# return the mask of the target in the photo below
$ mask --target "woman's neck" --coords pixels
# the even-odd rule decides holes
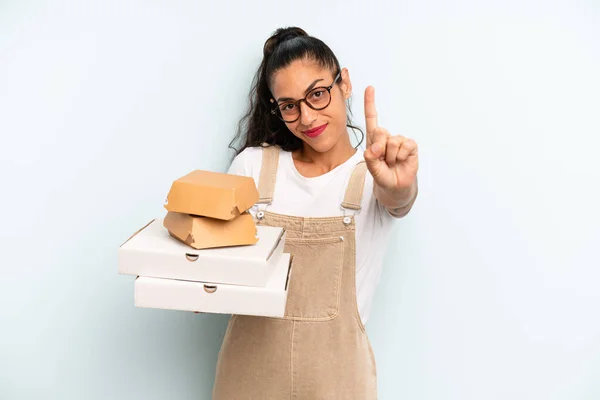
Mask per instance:
[[[329,150],[323,153],[316,151],[305,143],[302,149],[293,152],[292,157],[298,171],[305,177],[313,177],[325,174],[345,162],[355,154],[356,150],[350,143],[349,137],[344,137]]]

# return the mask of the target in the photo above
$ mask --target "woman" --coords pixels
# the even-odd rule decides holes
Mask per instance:
[[[379,278],[388,236],[394,220],[407,214],[416,199],[418,162],[417,145],[412,139],[391,135],[377,124],[373,87],[365,91],[365,105],[367,149],[363,152],[352,146],[347,128],[358,129],[352,125],[346,105],[352,90],[348,70],[340,67],[338,60],[327,45],[298,28],[277,29],[265,43],[263,60],[257,72],[251,94],[250,110],[240,124],[239,138],[242,142],[228,173],[254,177],[259,188],[260,200],[251,211],[257,224],[284,227],[287,231],[285,251],[294,255],[285,318],[266,318],[234,315],[230,320],[219,356],[212,399],[373,399],[377,397],[375,360],[364,328]]]

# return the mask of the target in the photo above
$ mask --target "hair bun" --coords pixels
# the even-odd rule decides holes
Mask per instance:
[[[309,36],[304,30],[298,27],[289,27],[285,28],[278,28],[268,40],[265,43],[263,50],[264,56],[268,56],[273,53],[273,52],[277,46],[286,41],[297,37],[304,36]]]

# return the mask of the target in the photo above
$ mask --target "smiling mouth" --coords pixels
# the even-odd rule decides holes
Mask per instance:
[[[303,131],[303,134],[309,137],[313,138],[319,136],[324,131],[327,126],[327,124],[324,124],[320,126],[315,128]]]

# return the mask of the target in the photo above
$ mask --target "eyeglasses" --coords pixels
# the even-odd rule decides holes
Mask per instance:
[[[291,123],[297,121],[300,117],[301,110],[300,105],[301,102],[305,102],[307,106],[314,110],[321,110],[326,108],[331,102],[331,89],[339,79],[341,75],[341,70],[336,76],[332,84],[326,87],[317,87],[310,90],[304,98],[296,101],[284,101],[276,105],[270,112],[278,117],[278,118],[287,123]],[[275,103],[275,99],[270,99],[271,103]]]

